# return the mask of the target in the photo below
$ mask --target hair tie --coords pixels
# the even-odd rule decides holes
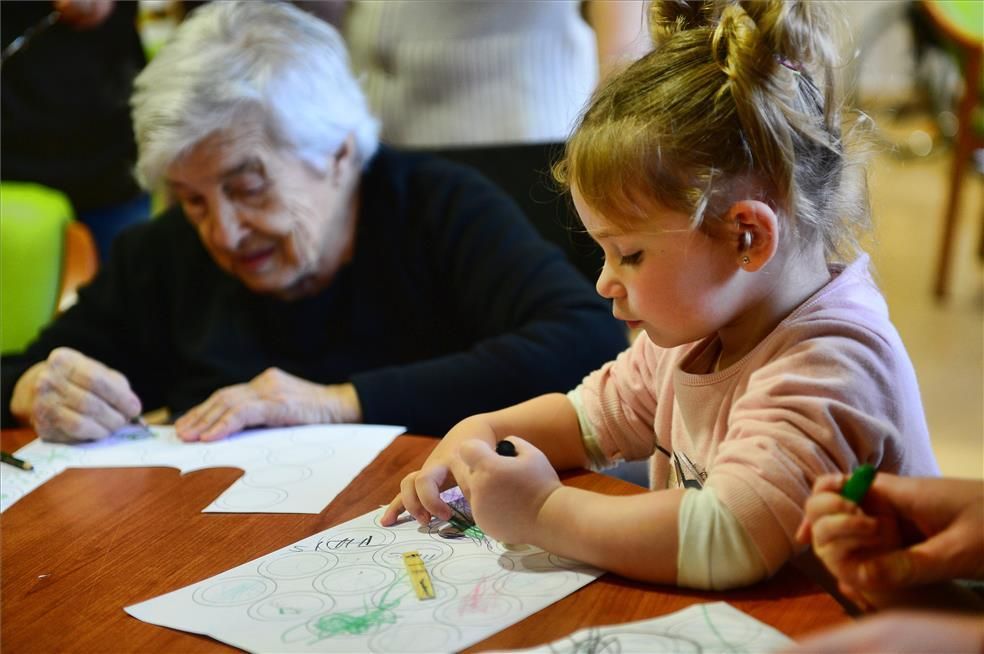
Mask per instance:
[[[787,68],[797,74],[803,74],[803,67],[801,63],[793,61],[779,54],[774,54],[774,57],[779,64]]]

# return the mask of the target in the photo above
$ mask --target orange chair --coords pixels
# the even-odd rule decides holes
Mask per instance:
[[[57,312],[62,312],[73,304],[77,297],[77,289],[86,284],[93,278],[98,270],[99,263],[97,250],[94,239],[88,227],[83,223],[73,220],[66,224],[63,262],[59,286]]]

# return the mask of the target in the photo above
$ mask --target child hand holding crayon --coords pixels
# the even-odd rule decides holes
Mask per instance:
[[[901,477],[889,474],[879,474],[859,504],[841,495],[847,476],[840,474],[818,477],[805,509],[805,516],[796,536],[803,543],[812,543],[815,553],[836,578],[843,593],[864,608],[879,608],[903,599],[902,589],[917,587],[957,578],[984,579],[984,481],[929,478]]]

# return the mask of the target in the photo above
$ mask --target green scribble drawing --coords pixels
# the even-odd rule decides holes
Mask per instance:
[[[487,542],[487,539],[484,533],[477,525],[469,524],[455,518],[451,518],[448,523],[464,536],[473,540],[480,545]]]
[[[64,451],[57,449],[52,449],[47,455],[45,461],[48,463],[56,462],[58,460],[72,461],[73,457],[71,456],[69,451]]]
[[[221,589],[219,594],[221,601],[235,601],[244,598],[249,598],[257,592],[257,584],[253,581],[244,581]]]
[[[715,626],[708,613],[707,605],[702,603],[701,608],[702,614],[708,627],[729,652],[742,653],[748,651],[743,648],[727,641]]]
[[[297,615],[301,613],[301,610],[295,607],[290,607],[277,605],[277,612],[281,615]]]
[[[409,590],[400,597],[387,601],[390,591],[408,577],[404,574],[398,577],[387,589],[376,605],[372,606],[364,604],[363,609],[359,612],[335,613],[322,616],[309,625],[316,633],[315,639],[308,644],[313,644],[319,641],[339,635],[362,635],[379,626],[393,624],[397,621],[397,616],[393,611],[410,591]]]

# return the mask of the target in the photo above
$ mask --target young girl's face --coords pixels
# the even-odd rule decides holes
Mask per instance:
[[[687,214],[664,209],[654,209],[647,227],[628,231],[616,228],[586,204],[576,187],[572,185],[574,204],[587,231],[604,251],[605,262],[596,285],[599,295],[612,300],[614,316],[634,328],[642,328],[657,346],[672,347],[695,341],[715,332],[733,320],[739,310],[740,295],[735,275],[738,257],[734,244],[726,239],[711,238],[701,230],[691,229]]]

